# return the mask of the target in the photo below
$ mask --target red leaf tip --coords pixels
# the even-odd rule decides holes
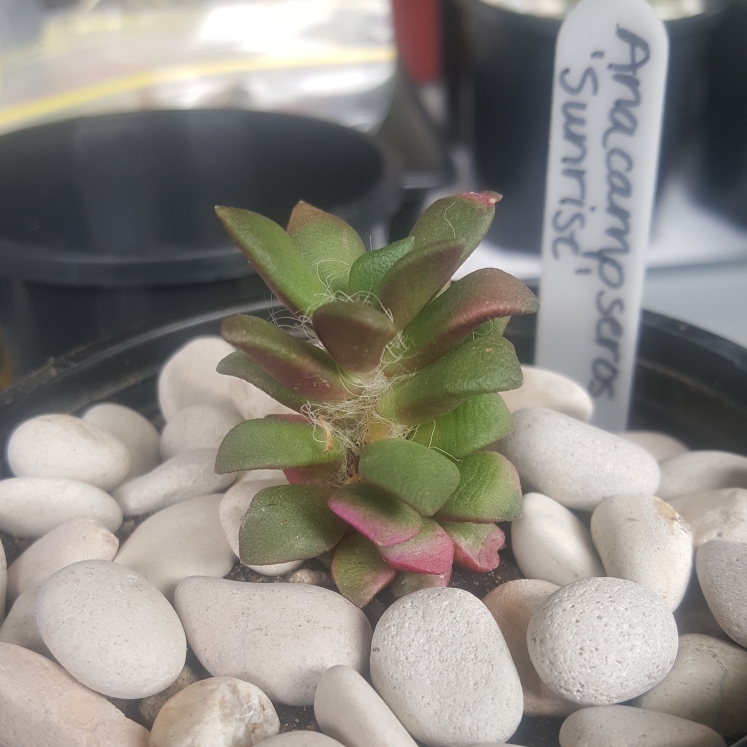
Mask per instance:
[[[489,191],[479,193],[475,192],[467,192],[460,195],[461,197],[474,200],[482,204],[484,207],[489,208],[493,206],[502,199],[502,195],[496,192]]]

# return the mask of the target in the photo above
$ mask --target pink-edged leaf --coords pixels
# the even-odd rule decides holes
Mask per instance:
[[[413,537],[420,531],[423,521],[417,512],[391,495],[372,485],[360,481],[346,485],[339,489],[329,498],[328,505],[333,512],[378,546],[395,545]]]
[[[449,568],[449,570],[442,574],[430,574],[406,572],[398,572],[394,580],[390,585],[390,589],[395,600],[413,592],[428,588],[442,588],[447,587],[450,581],[453,569]]]
[[[332,486],[337,475],[337,470],[331,470],[323,468],[293,469],[291,468],[282,470],[289,484],[294,485],[305,485],[328,486]]]
[[[317,308],[312,316],[312,323],[315,331],[332,358],[343,368],[358,373],[367,373],[379,365],[385,347],[397,335],[397,330],[386,314],[362,303],[350,301],[333,301]]]
[[[442,526],[454,543],[454,562],[467,569],[478,572],[488,572],[498,567],[500,560],[498,552],[505,544],[505,536],[502,530],[494,524],[477,524],[465,522],[460,523],[442,522]]]
[[[350,269],[349,280],[349,294],[358,295],[365,299],[372,295],[376,296],[380,284],[387,271],[403,256],[414,248],[415,239],[410,236],[382,248],[368,252],[356,260]]]
[[[222,336],[226,341],[242,350],[266,372],[282,385],[304,397],[324,401],[340,401],[351,397],[351,388],[342,376],[338,366],[326,351],[288,334],[275,325],[257,317],[245,315],[232,315],[223,320],[221,328]]]
[[[453,542],[441,526],[434,520],[423,517],[421,530],[415,537],[399,544],[379,548],[379,552],[387,563],[398,570],[437,575],[447,572],[452,565],[454,554]]]
[[[359,608],[363,607],[380,591],[394,579],[397,572],[382,559],[375,545],[360,534],[352,534],[341,541],[337,547],[332,562],[331,569],[332,577],[340,593]]]

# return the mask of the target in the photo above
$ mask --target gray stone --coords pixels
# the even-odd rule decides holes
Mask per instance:
[[[160,453],[163,460],[167,460],[181,453],[203,448],[218,449],[225,435],[243,420],[234,407],[197,404],[185,408],[177,412],[166,425],[161,436]]]
[[[658,490],[654,491],[657,496],[665,500],[679,496],[696,492],[710,491],[727,488],[747,488],[747,457],[723,451],[706,450],[687,452],[662,461],[661,466],[661,480]]]
[[[7,563],[5,551],[1,539],[0,541],[0,623],[3,622],[5,614],[7,587]]]
[[[669,458],[689,451],[688,447],[681,441],[667,434],[654,431],[637,430],[639,431],[626,431],[616,434],[620,437],[644,448],[659,462]]]
[[[21,594],[10,609],[6,618],[0,627],[0,642],[8,643],[23,647],[42,655],[51,658],[51,654],[42,639],[36,621],[36,601],[39,589],[32,588]]]
[[[688,494],[669,499],[668,503],[687,521],[693,533],[695,547],[714,539],[747,544],[747,490],[742,488],[727,488],[718,490],[700,492]]]

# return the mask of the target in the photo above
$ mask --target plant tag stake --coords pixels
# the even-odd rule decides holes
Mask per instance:
[[[595,402],[594,424],[616,432],[626,427],[634,369],[645,266],[656,181],[668,54],[668,38],[664,26],[646,0],[582,0],[568,15],[559,32],[556,51],[543,236],[541,294],[536,353],[536,365],[556,370],[585,385]]]

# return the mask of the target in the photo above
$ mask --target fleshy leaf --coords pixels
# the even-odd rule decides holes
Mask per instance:
[[[246,315],[232,315],[223,320],[221,328],[222,336],[226,341],[242,350],[266,372],[284,386],[307,398],[324,401],[342,401],[352,396],[349,387],[340,374],[339,368],[326,351],[288,334],[275,325],[257,317]]]
[[[334,360],[345,369],[358,373],[367,373],[379,365],[385,346],[397,335],[397,330],[387,315],[363,303],[347,301],[333,301],[317,308],[312,317],[312,324],[320,340]]]
[[[495,205],[502,197],[494,192],[470,193],[455,195],[438,200],[428,207],[417,221],[410,234],[415,240],[415,248],[428,245],[434,242],[446,240],[461,239],[464,243],[463,261],[472,253],[482,240],[491,224],[495,213]]]
[[[416,248],[406,254],[391,267],[381,281],[377,296],[382,307],[391,313],[393,323],[398,330],[404,329],[449,280],[461,263],[463,244],[460,240],[447,240]]]
[[[457,348],[419,372],[381,397],[377,409],[380,415],[403,424],[416,425],[435,419],[451,411],[470,398],[478,395],[518,388],[523,380],[521,369],[512,344],[496,333],[481,336],[463,343]]]
[[[454,549],[452,540],[439,524],[432,519],[423,518],[423,525],[421,531],[414,537],[402,543],[385,547],[380,547],[379,551],[385,561],[398,570],[438,575],[447,572],[452,565]]]
[[[358,607],[363,607],[395,578],[396,571],[383,560],[375,545],[360,534],[353,534],[341,541],[335,552],[331,568],[332,577],[340,593]]]
[[[460,476],[458,468],[449,459],[422,445],[400,438],[389,438],[371,443],[362,452],[358,467],[359,474],[367,481],[391,493],[414,509],[422,516],[432,516],[443,505],[459,484]]]
[[[329,498],[328,505],[332,511],[375,544],[381,546],[393,545],[404,542],[418,534],[422,525],[422,519],[417,512],[391,495],[372,485],[360,481],[346,485],[339,489]]]
[[[315,271],[307,263],[293,239],[275,222],[254,212],[242,209],[217,206],[215,211],[228,233],[248,259],[257,273],[283,304],[294,313],[310,314],[323,300],[328,291]]]
[[[329,465],[341,461],[345,452],[339,440],[330,432],[319,426],[289,422],[273,418],[246,420],[234,427],[224,438],[219,448],[215,469],[218,474],[244,470],[301,468],[316,465]]]
[[[441,508],[437,515],[437,520],[485,523],[509,521],[521,513],[522,494],[518,473],[509,460],[497,452],[478,452],[467,457],[459,463],[460,479],[459,485],[454,493]]]
[[[325,285],[333,291],[348,291],[348,277],[351,265],[366,252],[365,246],[356,231],[343,220],[301,201],[295,207],[290,217],[287,232],[295,241],[297,246],[307,263]]]
[[[454,459],[460,459],[508,435],[512,429],[511,415],[501,395],[497,393],[490,393],[470,398],[450,412],[436,419],[419,425],[412,439],[413,442],[441,451]]]
[[[242,522],[239,534],[239,546],[241,562],[248,565],[267,565],[311,558],[335,546],[347,531],[347,525],[330,511],[327,505],[328,490],[310,486],[281,485],[266,488],[258,492],[253,498]]]
[[[408,572],[398,572],[394,580],[390,585],[390,589],[395,599],[398,599],[406,595],[422,589],[431,588],[442,588],[447,587],[451,578],[452,570],[450,567],[449,570],[441,574],[431,574]]]
[[[505,536],[502,530],[494,524],[478,524],[466,522],[455,523],[447,522],[442,522],[442,526],[454,543],[454,562],[459,565],[471,571],[486,572],[493,570],[499,565],[500,561],[498,552],[505,544]]]
[[[381,282],[386,273],[397,261],[411,250],[415,243],[415,239],[410,236],[380,249],[368,252],[354,262],[350,270],[349,281],[349,291],[350,295],[359,294],[365,296],[377,294]]]
[[[537,312],[538,299],[526,285],[507,273],[495,268],[484,268],[470,274],[460,280],[453,282],[449,288],[430,302],[403,331],[403,342],[407,351],[401,359],[387,369],[386,373],[401,373],[419,370],[444,355],[463,340],[482,323],[489,320]],[[505,328],[505,321],[495,321]]]
[[[308,399],[289,388],[282,385],[274,378],[268,374],[244,352],[240,350],[230,354],[219,362],[216,371],[221,374],[233,376],[244,380],[254,385],[280,403],[299,412],[306,402],[316,403],[316,400]]]

